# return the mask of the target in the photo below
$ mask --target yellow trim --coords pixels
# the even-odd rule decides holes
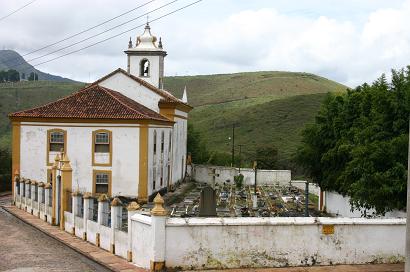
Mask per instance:
[[[15,175],[17,170],[18,173],[20,173],[20,144],[21,140],[20,137],[21,131],[21,127],[19,122],[13,122],[12,125],[12,171],[11,175],[13,181]],[[12,183],[12,194],[14,197],[14,187],[15,187]]]
[[[108,130],[103,129],[99,129],[92,132],[92,151],[91,155],[92,159],[92,166],[112,166],[112,150],[113,146],[112,137],[112,132]],[[95,146],[96,134],[99,133],[103,133],[101,132],[108,133],[109,139],[109,162],[107,163],[96,163],[95,160]]]
[[[148,200],[148,141],[149,143],[148,134],[148,126],[145,126],[140,128],[140,136],[139,143],[140,147],[139,154],[139,173],[138,194],[138,200],[140,203],[149,201]]]
[[[175,109],[173,108],[164,108],[160,107],[160,114],[164,116],[172,121],[174,121]]]
[[[108,184],[108,196],[111,196],[112,194],[112,171],[110,170],[93,170],[93,182],[92,193],[93,195],[97,195],[96,190],[96,175],[100,173],[108,174],[109,181]]]
[[[67,203],[68,199],[66,199],[66,191],[71,191],[72,189],[72,170],[70,164],[71,163],[67,160],[63,165],[61,168],[61,188],[60,195],[61,203],[60,208],[61,206],[60,213],[60,229],[64,230],[64,212],[67,211],[68,207]]]
[[[148,120],[120,119],[98,119],[76,118],[50,118],[28,117],[9,117],[11,121],[22,122],[38,122],[61,123],[96,123],[101,124],[99,123],[116,124],[137,124],[144,125],[148,124],[169,125],[173,123],[172,121],[166,121],[154,120],[146,119]]]
[[[51,133],[54,132],[63,132],[64,134],[64,146],[63,151],[66,152],[67,152],[67,131],[62,129],[56,128],[51,129],[47,130],[47,137],[46,154],[46,164],[47,166],[51,166],[53,165],[53,161],[51,164],[49,161],[50,143]],[[60,152],[59,150],[58,152]]]

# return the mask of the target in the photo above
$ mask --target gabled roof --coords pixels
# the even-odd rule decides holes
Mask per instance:
[[[9,114],[9,117],[23,117],[46,118],[68,118],[91,119],[108,119],[131,120],[146,120],[171,121],[157,112],[155,112],[120,93],[96,84],[93,84],[68,96],[42,106]]]
[[[112,72],[96,81],[92,84],[97,84],[101,82],[118,73],[121,73],[149,89],[156,93],[162,97],[161,101],[174,103],[183,105],[192,109],[192,108],[193,107],[188,104],[177,98],[167,91],[165,90],[160,89],[145,81],[131,74],[120,68],[118,68]]]

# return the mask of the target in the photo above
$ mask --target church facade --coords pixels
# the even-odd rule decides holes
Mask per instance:
[[[53,166],[58,159],[69,158],[72,169],[71,191],[89,192],[96,195],[105,193],[110,196],[119,196],[136,197],[141,202],[146,202],[155,192],[168,187],[184,178],[187,160],[187,129],[188,113],[192,108],[187,102],[185,92],[184,99],[178,99],[164,89],[164,59],[167,53],[163,50],[161,40],[157,41],[156,37],[151,34],[150,27],[147,23],[144,33],[138,37],[135,46],[130,42],[126,51],[127,59],[127,68],[114,71],[82,89],[66,97],[39,107],[9,114],[12,125],[12,162],[13,174],[17,173],[22,177],[39,182],[47,183],[54,187],[58,185],[58,171],[53,175]]]

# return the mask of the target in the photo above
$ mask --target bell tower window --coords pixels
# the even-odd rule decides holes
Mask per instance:
[[[149,77],[150,75],[150,64],[148,60],[149,59],[143,59],[142,61],[141,59],[140,66],[140,76],[143,77]]]

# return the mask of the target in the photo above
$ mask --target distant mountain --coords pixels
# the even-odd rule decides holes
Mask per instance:
[[[75,82],[73,80],[59,76],[48,74],[34,68],[33,66],[26,62],[24,58],[20,54],[15,51],[11,50],[0,50],[0,71],[12,69],[17,70],[20,74],[20,78],[24,72],[26,80],[32,71],[38,74],[38,79],[44,81],[70,82]]]

